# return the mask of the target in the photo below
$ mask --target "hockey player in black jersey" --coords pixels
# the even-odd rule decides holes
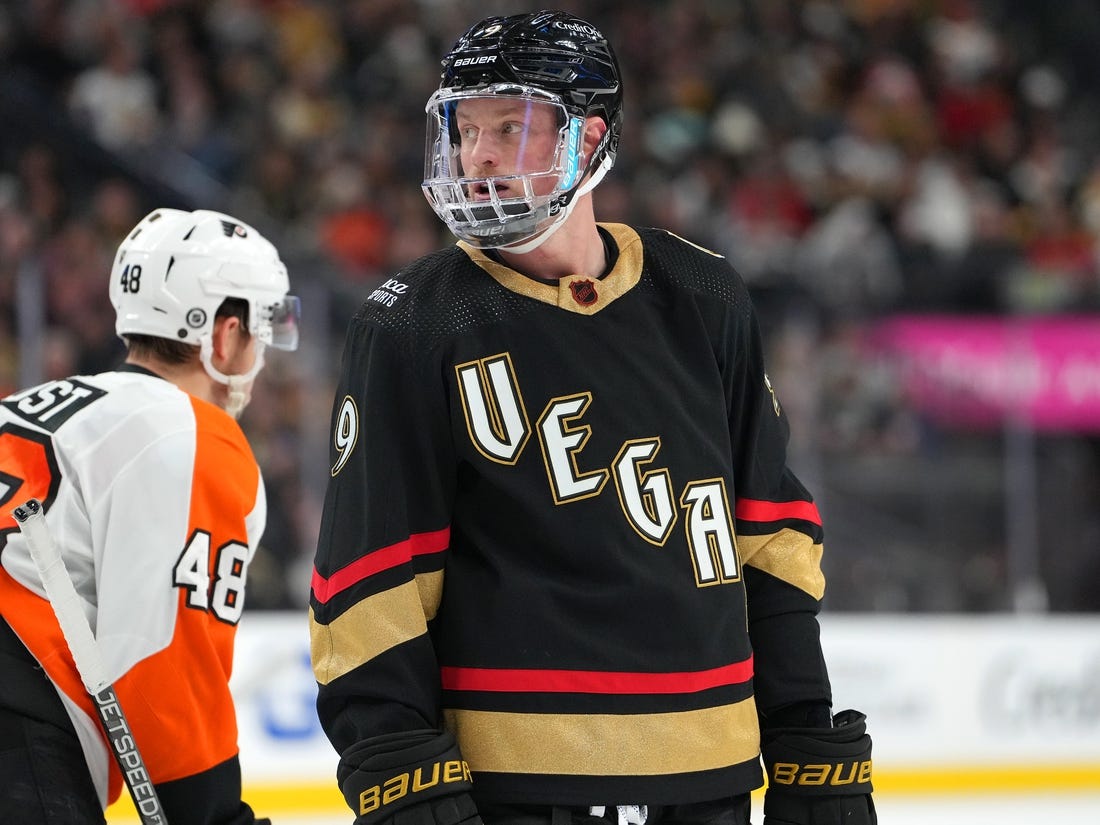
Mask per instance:
[[[760,334],[745,284],[722,257],[662,230],[596,223],[591,192],[615,160],[623,117],[617,60],[602,33],[584,20],[555,11],[485,19],[467,31],[444,59],[441,85],[429,101],[425,195],[459,243],[409,264],[370,296],[350,324],[332,420],[331,477],[324,508],[311,593],[311,639],[320,721],[339,754],[339,785],[358,823],[406,825],[568,825],[573,822],[748,824],[751,792],[768,776],[764,825],[867,825],[876,821],[871,796],[871,748],[862,713],[835,714],[816,618],[823,593],[821,519],[810,495],[786,466],[787,420],[766,374]]]

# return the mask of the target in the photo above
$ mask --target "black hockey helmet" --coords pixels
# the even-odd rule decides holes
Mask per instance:
[[[491,17],[471,27],[457,42],[442,62],[443,68],[440,88],[455,89],[483,88],[499,83],[516,83],[556,93],[571,110],[582,116],[599,115],[608,125],[609,137],[605,151],[613,157],[616,151],[621,130],[623,95],[617,58],[604,35],[592,25],[568,13],[557,11],[540,11],[527,14]]]
[[[511,247],[517,251],[528,251],[517,246],[537,236],[542,239],[566,217],[574,197],[593,188],[614,163],[621,130],[623,97],[618,62],[604,34],[587,22],[563,11],[546,11],[486,18],[464,32],[443,60],[440,87],[428,102],[429,126],[424,191],[433,208],[456,235],[479,247]],[[537,102],[550,102],[561,108],[561,146],[552,168],[541,174],[559,176],[561,183],[547,200],[529,194],[524,198],[500,198],[474,203],[465,197],[475,179],[465,178],[458,162],[458,137],[452,120],[455,106],[462,98],[514,96]],[[576,142],[582,137],[585,117],[600,116],[609,127],[591,157],[579,158]]]

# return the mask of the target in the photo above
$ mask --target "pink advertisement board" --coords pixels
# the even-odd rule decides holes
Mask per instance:
[[[876,355],[887,357],[900,374],[907,397],[914,407],[942,422],[966,426],[997,426],[1013,416],[1039,430],[1100,431],[1100,316],[1004,317],[943,316],[899,316],[881,322],[872,329],[869,341]]]

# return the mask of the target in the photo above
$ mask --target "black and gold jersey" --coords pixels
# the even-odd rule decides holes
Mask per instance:
[[[424,788],[443,788],[449,768],[400,758],[402,734],[437,729],[457,739],[455,787],[471,784],[477,801],[572,805],[635,803],[674,804],[725,797],[760,786],[758,711],[831,698],[815,621],[823,591],[821,521],[814,501],[786,465],[787,420],[766,374],[761,339],[746,286],[723,258],[667,232],[607,224],[619,256],[605,278],[567,277],[555,284],[537,283],[461,243],[414,262],[373,292],[350,324],[332,420],[331,479],[324,506],[311,595],[312,651],[322,724],[342,754],[387,742],[385,769],[341,773],[344,795],[363,815],[397,809]]]

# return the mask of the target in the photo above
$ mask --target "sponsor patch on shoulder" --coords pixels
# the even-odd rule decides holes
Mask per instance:
[[[408,285],[393,278],[390,278],[367,297],[367,302],[378,303],[388,307],[392,307],[397,303],[401,296],[405,294],[408,289]]]

